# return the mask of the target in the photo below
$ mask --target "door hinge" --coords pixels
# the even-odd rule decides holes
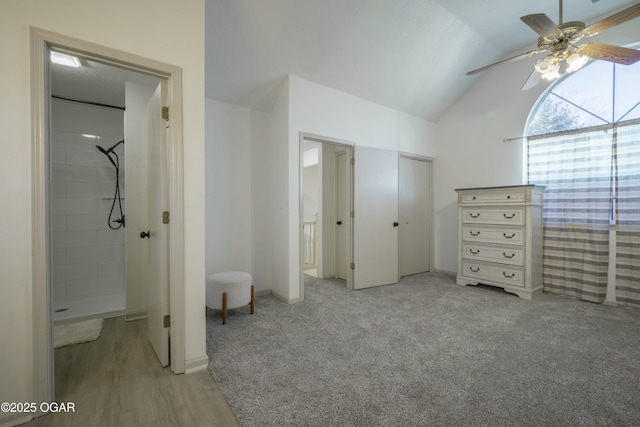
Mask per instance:
[[[162,109],[162,117],[163,119],[168,121],[169,119],[169,107],[167,106],[163,106]]]
[[[351,262],[350,264],[350,268],[353,270],[355,270],[355,263]]]
[[[351,158],[350,160],[350,164],[353,165],[355,164],[355,158]]]
[[[355,218],[355,211],[352,210],[350,213],[351,218]]]
[[[170,326],[170,315],[165,315],[163,319],[163,324],[164,328],[169,328]]]
[[[169,211],[163,211],[162,216],[162,223],[165,224],[169,224],[170,220],[170,216]]]

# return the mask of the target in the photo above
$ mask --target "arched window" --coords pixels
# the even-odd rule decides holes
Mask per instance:
[[[528,122],[526,134],[532,136],[620,123],[640,118],[640,62],[630,65],[623,65],[602,61],[594,61],[575,73],[568,75],[550,88],[533,109]]]
[[[640,182],[640,62],[632,65],[621,65],[594,60],[591,64],[555,83],[541,98],[530,114],[526,129],[527,139],[526,169],[529,183],[546,186],[543,215],[544,219],[543,279],[545,290],[576,296],[595,302],[603,302],[607,293],[609,271],[615,271],[615,288],[616,302],[640,308]],[[610,228],[613,224],[615,247],[610,247]],[[616,249],[615,265],[609,265],[610,252]]]

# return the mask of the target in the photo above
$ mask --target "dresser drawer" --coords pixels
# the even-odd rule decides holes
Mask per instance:
[[[463,208],[462,217],[464,223],[481,224],[488,224],[525,225],[525,208],[515,208],[511,209],[507,208]]]
[[[525,241],[525,228],[495,228],[484,226],[463,225],[462,230],[462,240],[469,242],[475,242],[496,243],[510,245],[524,245]]]
[[[525,200],[525,196],[526,190],[521,188],[519,189],[503,189],[495,191],[473,191],[461,193],[459,201],[462,204],[496,204],[523,203]]]
[[[464,244],[463,247],[463,258],[471,260],[495,262],[513,265],[524,266],[524,249],[519,247],[496,247],[484,245]]]
[[[482,279],[498,282],[515,286],[524,287],[524,270],[520,268],[487,264],[478,262],[463,262],[463,275],[470,278],[475,278],[478,282],[482,282]]]

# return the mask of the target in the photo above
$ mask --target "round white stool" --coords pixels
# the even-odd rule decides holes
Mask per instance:
[[[206,286],[206,307],[214,309],[222,310],[223,324],[226,324],[227,314],[227,309],[239,308],[251,304],[251,314],[254,314],[254,288],[251,274],[244,272],[231,271],[212,274],[207,277]]]

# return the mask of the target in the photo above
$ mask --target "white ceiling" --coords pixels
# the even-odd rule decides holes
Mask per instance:
[[[537,35],[518,18],[531,13],[544,13],[558,23],[558,2],[554,0],[369,0],[206,0],[206,97],[251,108],[267,109],[264,99],[289,73],[416,116],[434,121],[482,75],[467,77],[466,72],[535,47]],[[564,22],[579,20],[588,24],[637,2],[637,0],[564,0]],[[640,25],[637,19],[621,25]],[[523,84],[528,76],[522,75]]]

